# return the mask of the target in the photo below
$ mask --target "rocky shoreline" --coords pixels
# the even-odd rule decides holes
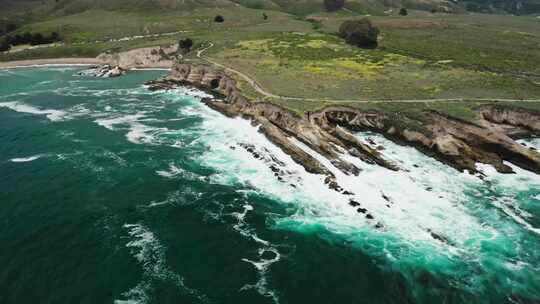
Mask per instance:
[[[266,102],[252,102],[242,95],[234,80],[225,73],[208,65],[175,64],[167,77],[146,83],[150,90],[164,90],[182,86],[192,86],[212,94],[215,98],[207,98],[202,101],[212,108],[230,117],[241,116],[251,120],[268,139],[278,146],[309,172],[326,176],[326,184],[336,191],[347,192],[336,183],[334,174],[328,168],[298,145],[295,140],[328,159],[332,165],[347,175],[359,175],[361,170],[356,166],[342,157],[345,153],[366,162],[376,164],[392,170],[401,170],[397,165],[385,159],[381,153],[357,138],[351,132],[366,130],[377,132],[398,143],[414,146],[422,152],[443,162],[461,171],[477,172],[476,163],[490,164],[500,173],[513,173],[513,169],[504,162],[508,162],[527,170],[540,174],[540,154],[536,150],[525,147],[514,139],[540,134],[540,113],[519,108],[496,106],[485,106],[478,110],[478,123],[472,123],[434,111],[427,111],[418,116],[410,117],[401,113],[391,113],[376,111],[368,111],[342,106],[330,106],[301,116],[280,106]]]
[[[127,70],[117,65],[104,64],[102,65],[98,65],[92,66],[76,74],[80,76],[89,76],[101,78],[112,78],[121,76],[126,74]]]

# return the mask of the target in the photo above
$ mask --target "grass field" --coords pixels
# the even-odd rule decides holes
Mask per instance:
[[[232,46],[224,46],[209,53],[212,58],[243,71],[257,80],[264,88],[279,95],[298,97],[307,97],[337,99],[418,99],[441,98],[479,98],[487,96],[502,98],[525,98],[529,96],[540,96],[540,87],[530,81],[502,74],[450,65],[446,62],[436,61],[398,54],[384,50],[363,50],[343,44],[340,39],[332,35],[317,33],[270,33],[265,37],[243,40]]]

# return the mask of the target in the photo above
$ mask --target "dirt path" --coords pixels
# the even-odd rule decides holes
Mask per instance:
[[[375,100],[339,99],[322,99],[312,98],[294,97],[277,95],[267,91],[253,79],[244,73],[224,65],[203,55],[204,52],[215,45],[211,42],[210,45],[197,51],[197,57],[221,68],[225,70],[236,74],[248,82],[257,92],[266,97],[271,98],[276,98],[286,100],[302,101],[323,102],[344,103],[393,102],[407,102],[411,103],[420,102],[445,102],[475,101],[510,102],[540,102],[540,99],[512,99],[490,98],[454,98],[422,99],[379,99]]]

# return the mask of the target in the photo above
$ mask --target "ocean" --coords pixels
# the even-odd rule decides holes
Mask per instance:
[[[501,175],[489,166],[478,165],[485,178],[457,171],[411,148],[396,144],[376,133],[362,132],[355,135],[369,145],[385,147],[382,154],[402,168],[396,172],[344,156],[363,170],[358,177],[343,175],[316,152],[298,142],[300,147],[328,165],[344,188],[355,193],[353,199],[369,212],[369,218],[349,204],[350,197],[328,189],[322,176],[310,174],[269,141],[248,120],[226,117],[199,102],[204,93],[186,87],[166,92],[149,92],[143,82],[162,76],[166,71],[133,71],[121,78],[101,79],[76,75],[83,67],[35,67],[0,71],[0,303],[384,303],[540,303],[540,176],[513,166],[517,174]],[[521,143],[540,149],[540,139],[528,139]]]

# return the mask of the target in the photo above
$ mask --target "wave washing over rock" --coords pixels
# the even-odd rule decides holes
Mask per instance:
[[[398,165],[402,170],[395,171],[376,165],[348,159],[361,169],[361,174],[352,177],[344,174],[321,155],[300,142],[294,143],[329,168],[345,191],[352,190],[357,194],[338,193],[325,186],[324,176],[309,173],[289,156],[275,146],[245,120],[215,116],[202,110],[205,126],[200,136],[213,148],[201,157],[200,161],[221,169],[223,175],[213,177],[213,181],[228,184],[239,182],[275,199],[295,206],[296,211],[289,216],[276,218],[275,223],[277,229],[293,230],[301,233],[326,235],[330,240],[341,239],[401,269],[421,267],[441,276],[455,276],[457,271],[475,273],[486,263],[496,261],[498,269],[507,275],[509,281],[505,287],[507,293],[539,270],[533,261],[540,257],[539,252],[530,253],[518,246],[512,254],[521,257],[514,261],[507,256],[508,244],[526,242],[530,232],[537,234],[538,230],[529,223],[527,212],[519,209],[520,204],[528,204],[540,191],[540,181],[536,174],[512,167],[519,174],[507,175],[480,165],[477,170],[485,175],[484,179],[467,173],[457,174],[456,170],[409,147],[398,145],[373,132],[361,133],[357,137],[375,148],[384,145],[383,156]],[[491,274],[466,277],[459,283],[479,290],[489,286]],[[511,198],[525,193],[528,197],[519,201]],[[487,241],[492,250],[486,253],[482,248]],[[521,181],[523,186],[520,190],[513,185]],[[516,270],[515,265],[528,266]]]

